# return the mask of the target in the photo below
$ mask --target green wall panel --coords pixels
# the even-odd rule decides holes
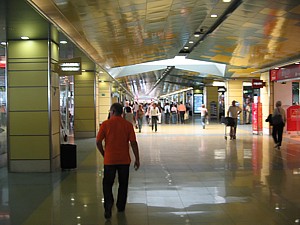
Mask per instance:
[[[10,111],[14,111],[31,110],[29,111],[38,110],[47,110],[48,108],[47,87],[36,87],[34,88],[11,88],[8,90],[10,101],[9,109]]]
[[[12,71],[8,77],[8,81],[9,87],[13,87],[15,86],[19,87],[24,86],[46,86],[48,85],[48,81],[47,76],[48,72],[46,71],[14,71],[13,73]]]
[[[49,130],[48,113],[46,112],[10,112],[9,122],[10,124],[10,135],[49,135]]]
[[[11,150],[10,159],[48,159],[50,158],[49,141],[49,136],[10,136],[10,148]]]

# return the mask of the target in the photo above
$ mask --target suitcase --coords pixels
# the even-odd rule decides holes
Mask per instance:
[[[60,147],[60,156],[61,168],[64,169],[73,169],[77,168],[77,153],[76,155],[77,146],[72,144],[61,144]]]

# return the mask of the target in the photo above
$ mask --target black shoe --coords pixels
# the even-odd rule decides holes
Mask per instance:
[[[104,215],[105,219],[110,219],[112,215],[111,210],[105,210],[105,211]]]

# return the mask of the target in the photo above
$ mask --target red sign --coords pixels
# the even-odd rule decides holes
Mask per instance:
[[[289,79],[300,79],[300,64],[296,64],[285,67],[283,67],[281,68],[276,70],[276,69],[270,71],[270,80],[273,81],[277,81]]]
[[[277,70],[273,69],[275,70],[270,70],[270,81],[277,81],[278,78],[277,77],[278,70]]]
[[[262,103],[258,102],[259,103],[252,103],[252,126],[253,132],[258,134],[258,133],[262,132]]]
[[[287,110],[287,131],[300,131],[300,106],[298,105],[293,105],[295,106],[290,106]]]

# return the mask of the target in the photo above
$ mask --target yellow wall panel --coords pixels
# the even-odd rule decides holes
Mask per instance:
[[[96,128],[95,121],[96,120],[76,120],[76,123],[74,125],[76,131],[84,132],[91,131],[95,131],[95,126]]]
[[[52,111],[52,119],[51,117],[52,121],[51,119],[52,123],[52,134],[59,133],[60,131],[60,112],[58,111]]]
[[[109,97],[100,97],[99,100],[99,105],[103,105],[108,106],[106,105],[111,105],[111,98]]]
[[[8,76],[8,83],[10,87],[15,86],[47,86],[48,84],[47,71],[15,71],[10,73],[10,76]]]
[[[37,58],[44,57],[48,55],[48,40],[25,40],[23,41],[10,41],[9,43],[8,54],[10,58]],[[19,50],[21,49],[22,51]]]
[[[93,84],[94,82],[95,73],[93,72],[82,72],[82,75],[75,76],[75,84],[80,84],[81,82],[79,81],[84,81],[84,83],[87,83],[88,81],[92,81]]]
[[[57,61],[59,60],[59,49],[57,44],[53,42],[51,42],[51,58]]]
[[[11,73],[14,73],[16,71],[24,71],[28,70],[35,71],[48,71],[48,65],[47,61],[41,62],[36,62],[35,59],[32,59],[32,61],[24,63],[18,62],[20,63],[10,63],[9,70],[14,72]],[[47,60],[47,58],[44,59]]]
[[[75,95],[75,105],[76,109],[78,107],[94,107],[94,97],[90,96],[91,97],[85,96],[76,96],[76,92]]]
[[[94,88],[92,87],[77,87],[75,91],[76,96],[85,95],[85,96],[88,95],[94,96]]]
[[[47,136],[10,136],[10,159],[48,159],[50,158],[49,143],[49,137]]]
[[[59,133],[52,135],[52,158],[54,158],[58,156],[59,154],[60,156],[60,133]]]
[[[48,116],[48,112],[10,112],[9,122],[10,126],[10,135],[49,135],[49,127]]]
[[[99,91],[101,92],[105,91],[103,92],[107,91],[105,92],[110,92],[110,83],[101,82],[103,83],[99,83]]]
[[[75,119],[84,119],[82,120],[89,119],[94,119],[95,115],[95,109],[93,108],[77,108],[76,106],[74,114]]]
[[[32,88],[34,87],[30,88],[10,88],[8,91],[10,98],[10,106],[9,110],[11,111],[34,110],[47,110],[48,108],[48,103],[47,105],[48,99],[47,94],[47,87],[38,87]]]

